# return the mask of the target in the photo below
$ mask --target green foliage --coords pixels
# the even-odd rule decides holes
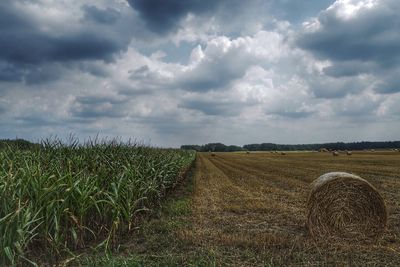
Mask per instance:
[[[67,146],[58,140],[46,140],[39,146],[33,146],[30,150],[16,148],[15,146],[6,146],[0,150],[0,237],[0,265],[26,263],[33,250],[39,248],[46,250],[46,254],[55,256],[71,249],[83,248],[89,245],[94,245],[108,249],[117,244],[118,237],[136,227],[135,220],[141,212],[146,212],[159,203],[167,190],[176,184],[183,173],[191,164],[195,157],[194,151],[150,148],[134,143],[123,143],[115,140],[109,141],[90,141],[82,145],[74,139]]]
[[[217,265],[217,261],[215,253],[211,251],[202,251],[194,254],[185,256],[168,254],[159,256],[132,255],[120,257],[98,257],[86,258],[79,264],[84,266],[109,267],[107,266],[120,267],[166,267],[164,266],[173,267],[187,266],[194,267],[211,267],[220,266],[222,265]]]
[[[228,146],[221,143],[211,143],[200,146],[198,145],[185,145],[181,146],[181,149],[188,150],[193,150],[201,152],[228,152],[241,151],[244,149],[243,148],[239,146],[231,145]]]
[[[211,143],[204,145],[185,145],[181,146],[181,149],[192,150],[203,152],[223,152],[246,151],[286,151],[303,150],[307,151],[314,150],[318,150],[324,148],[334,150],[352,150],[375,149],[381,149],[400,148],[400,141],[389,141],[387,142],[362,142],[346,143],[340,142],[334,143],[312,144],[300,144],[296,145],[280,144],[269,143],[253,144],[248,144],[241,147],[232,145],[228,146],[221,143]]]
[[[190,199],[185,199],[187,198],[183,199],[179,199],[175,201],[168,203],[163,208],[165,213],[170,216],[179,216],[188,215],[191,213],[191,209],[190,205],[191,203]]]
[[[0,149],[7,147],[13,147],[17,149],[24,149],[24,150],[36,148],[40,147],[40,144],[36,144],[23,139],[16,139],[12,140],[8,139],[0,139]]]
[[[400,148],[400,141],[389,141],[387,142],[356,142],[350,143],[338,142],[334,143],[312,144],[288,145],[276,144],[270,143],[254,144],[244,145],[243,148],[250,151],[273,151],[275,150],[280,151],[303,150],[318,150],[324,148],[332,150],[352,150],[375,149]]]

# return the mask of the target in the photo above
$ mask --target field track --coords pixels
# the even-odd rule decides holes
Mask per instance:
[[[192,227],[181,234],[183,238],[201,247],[214,248],[222,252],[229,260],[230,264],[238,266],[255,266],[271,263],[275,265],[317,265],[392,266],[400,266],[400,153],[390,152],[377,152],[373,153],[363,152],[347,156],[343,153],[338,157],[334,157],[329,153],[289,153],[285,155],[266,153],[216,153],[216,157],[208,153],[199,153],[197,158],[194,184]],[[360,244],[337,243],[333,244],[317,244],[309,237],[305,228],[306,204],[310,183],[325,172],[344,171],[357,174],[371,182],[382,194],[387,204],[389,216],[387,232],[379,242]],[[244,251],[251,251],[253,256],[243,256]]]

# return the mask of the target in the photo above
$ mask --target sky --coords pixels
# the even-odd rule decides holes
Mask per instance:
[[[202,144],[212,142],[241,145],[252,143],[270,142],[285,144],[366,141],[400,140],[400,11],[400,0],[178,0],[0,0],[0,138],[22,138],[33,140],[57,136],[61,138],[73,134],[82,139],[95,136],[136,140],[164,147],[177,147],[183,144]]]

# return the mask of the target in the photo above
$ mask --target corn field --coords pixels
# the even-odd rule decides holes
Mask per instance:
[[[58,255],[88,246],[108,249],[116,245],[118,238],[138,226],[138,216],[159,204],[167,189],[174,186],[193,162],[196,153],[189,151],[153,148],[135,143],[114,140],[108,141],[88,141],[83,144],[71,139],[67,145],[58,140],[44,140],[41,145],[28,149],[21,149],[11,146],[0,148],[0,265],[34,264],[31,256],[45,250],[47,255]]]

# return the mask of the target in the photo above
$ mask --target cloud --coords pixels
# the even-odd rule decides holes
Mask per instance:
[[[67,71],[59,65],[57,64],[49,64],[47,65],[41,66],[36,68],[32,68],[28,70],[26,75],[25,76],[25,83],[29,85],[35,85],[47,83],[51,81],[54,81],[64,76]]]
[[[278,18],[286,20],[293,22],[298,22],[308,18],[313,17],[321,11],[325,9],[331,5],[335,0],[313,0],[301,1],[273,0],[268,2],[269,8],[274,9],[272,13],[276,15]]]
[[[112,60],[114,54],[124,49],[125,45],[111,38],[95,32],[84,31],[62,36],[53,36],[43,33],[36,29],[29,29],[29,25],[25,27],[16,29],[9,29],[0,33],[0,58],[8,62],[18,64],[36,64],[46,62],[54,62],[80,60],[86,60],[101,59],[107,61]]]
[[[6,107],[4,107],[0,102],[0,114],[6,113],[7,110]]]
[[[187,38],[193,40],[194,35],[205,30],[211,33],[228,34],[234,35],[243,34],[253,34],[267,26],[271,26],[278,20],[285,20],[297,22],[303,19],[316,15],[321,9],[329,6],[335,0],[309,0],[301,2],[297,1],[291,1],[271,0],[267,1],[261,0],[249,0],[245,1],[235,0],[221,0],[217,1],[209,0],[202,1],[194,0],[187,0],[183,1],[175,0],[127,0],[131,7],[137,11],[142,19],[150,30],[162,35],[179,31],[180,40]],[[190,23],[195,23],[195,27]]]
[[[88,5],[84,5],[82,8],[84,11],[84,18],[85,20],[103,24],[114,24],[121,16],[120,12],[112,8],[110,8],[102,9],[95,6]]]
[[[24,74],[25,73],[24,70],[17,67],[13,65],[6,62],[0,62],[0,82],[19,82]]]
[[[132,17],[122,11],[118,11],[112,7],[101,8],[93,5],[86,5],[80,6],[78,2],[70,3],[78,6],[72,10],[66,9],[62,2],[55,3],[50,7],[47,2],[7,1],[0,2],[0,81],[33,84],[52,82],[62,78],[71,69],[80,68],[84,71],[96,76],[106,76],[105,68],[97,64],[88,63],[101,61],[109,63],[115,60],[117,56],[127,48],[132,36],[133,28],[126,25],[133,21]]]
[[[79,62],[77,65],[79,66],[77,68],[82,71],[86,73],[88,73],[94,76],[102,78],[105,78],[109,76],[109,72],[106,66],[105,66],[100,62],[87,61],[83,62]]]
[[[205,0],[201,1],[195,0],[187,0],[183,1],[177,0],[128,0],[129,4],[136,10],[137,10],[142,18],[150,29],[155,32],[162,34],[175,30],[182,18],[189,13],[202,13],[215,8],[223,1]]]
[[[377,112],[381,117],[389,117],[389,119],[398,122],[400,118],[400,107],[398,104],[400,100],[400,93],[396,93],[388,97],[382,101],[380,106]]]
[[[23,115],[14,117],[16,123],[24,126],[25,127],[44,127],[60,125],[60,122],[56,120],[55,119],[54,117],[47,115],[48,116],[43,116],[43,114],[27,114]]]
[[[376,63],[372,62],[364,62],[357,60],[350,60],[352,61],[348,61],[336,62],[335,64],[328,66],[323,69],[324,74],[334,78],[349,77],[357,76],[361,74],[365,74],[372,73],[376,71],[380,68]]]
[[[380,106],[384,98],[380,96],[370,93],[364,93],[357,95],[349,95],[342,99],[337,100],[332,102],[331,106],[334,113],[339,116],[344,116],[354,118],[355,120],[359,120],[363,117],[368,117],[370,121],[375,114]]]
[[[368,74],[374,76],[376,80],[381,81],[375,89],[376,92],[385,93],[400,92],[400,87],[397,79],[391,79],[397,71],[400,63],[400,35],[398,30],[400,26],[400,2],[395,0],[371,0],[367,1],[353,0],[338,0],[326,10],[320,13],[318,17],[304,24],[303,32],[297,37],[297,44],[302,48],[312,53],[317,58],[330,61],[331,65],[324,69],[324,73],[332,77],[356,77],[362,74]]]
[[[231,99],[220,99],[208,96],[207,97],[196,95],[195,96],[183,101],[182,103],[177,106],[180,108],[182,108],[199,111],[206,115],[211,116],[236,116],[240,114],[242,110],[242,104],[237,99],[236,102]]]
[[[98,118],[106,117],[113,118],[118,118],[126,116],[128,114],[129,110],[126,109],[125,105],[128,101],[125,99],[119,99],[115,97],[99,96],[81,96],[76,98],[70,109],[71,116],[74,117],[91,120]]]
[[[391,94],[400,92],[400,79],[399,72],[400,74],[400,69],[399,67],[395,67],[385,72],[385,70],[378,71],[379,75],[375,75],[380,78],[376,83],[375,87],[374,88],[375,92],[383,94]]]
[[[253,36],[240,37],[235,39],[231,39],[225,36],[214,38],[209,41],[204,49],[200,46],[193,49],[189,66],[180,73],[177,78],[177,83],[179,87],[185,90],[197,92],[206,92],[212,90],[217,90],[230,85],[234,80],[242,78],[250,67],[254,65],[261,65],[275,63],[280,59],[287,56],[286,45],[283,36],[276,32],[261,31]]]
[[[374,77],[366,75],[362,75],[358,77],[347,77],[333,78],[328,76],[316,75],[308,78],[308,82],[311,89],[315,97],[320,98],[326,98],[330,99],[335,98],[342,98],[350,94],[357,94],[365,90],[369,89],[373,89],[374,81]]]

